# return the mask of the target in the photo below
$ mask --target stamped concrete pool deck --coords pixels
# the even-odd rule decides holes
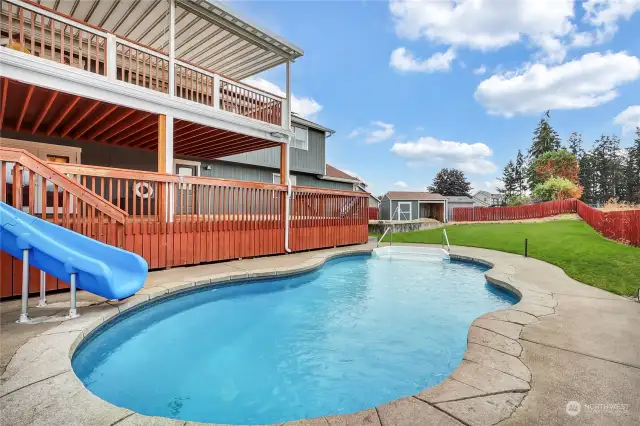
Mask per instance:
[[[494,266],[486,274],[487,280],[522,295],[520,302],[507,309],[485,314],[474,321],[469,330],[467,350],[459,367],[440,384],[416,394],[355,414],[323,417],[286,423],[297,426],[336,425],[561,425],[640,425],[640,303],[580,283],[568,277],[561,269],[541,261],[512,254],[476,248],[452,247],[452,257],[486,262]],[[99,325],[132,307],[156,298],[195,287],[260,277],[292,274],[315,269],[331,257],[370,251],[374,246],[365,245],[151,272],[143,290],[123,302],[109,301],[84,292],[78,294],[80,317],[72,320],[62,319],[68,308],[68,294],[50,295],[47,308],[34,308],[38,298],[31,299],[29,313],[35,324],[16,324],[21,302],[14,300],[0,303],[0,417],[6,425],[196,425],[200,423],[145,416],[111,404],[95,396],[86,389],[71,369],[71,357],[79,342]]]

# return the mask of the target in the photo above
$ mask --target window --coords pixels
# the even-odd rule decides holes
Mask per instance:
[[[294,133],[294,137],[291,146],[292,148],[296,148],[304,150],[308,150],[308,129],[300,127],[293,126]]]
[[[280,184],[280,174],[278,173],[273,173],[273,178],[272,182],[275,184]],[[296,184],[296,176],[294,175],[290,175],[291,184],[295,186]]]

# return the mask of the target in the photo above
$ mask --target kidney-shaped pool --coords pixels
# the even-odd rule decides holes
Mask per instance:
[[[506,307],[518,301],[516,297],[486,282],[483,273],[488,268],[474,264],[447,260],[427,261],[384,259],[360,255],[331,260],[314,272],[292,277],[265,280],[223,287],[211,287],[165,299],[133,311],[97,330],[75,352],[72,362],[75,373],[93,393],[114,404],[143,414],[206,422],[241,424],[262,424],[334,414],[352,413],[416,393],[443,380],[459,365],[465,350],[468,329],[473,320],[484,313]]]

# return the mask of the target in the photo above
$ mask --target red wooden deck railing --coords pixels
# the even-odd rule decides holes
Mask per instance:
[[[2,200],[20,208],[28,205],[28,212],[104,242],[139,254],[148,262],[150,269],[190,265],[215,261],[285,253],[284,239],[286,191],[285,185],[166,174],[71,164],[46,163],[21,150],[0,148],[1,175],[10,177],[1,181]],[[368,240],[367,194],[360,192],[325,190],[316,188],[294,187],[291,204],[290,223],[290,248],[295,251],[364,243]],[[19,295],[20,291],[20,262],[3,253],[2,297]],[[63,288],[66,284],[53,281],[47,289]],[[32,278],[31,289],[36,292],[39,286],[36,278]],[[43,192],[41,197],[34,195],[38,191]],[[39,276],[36,270],[32,277]]]
[[[121,246],[125,240],[124,228],[128,216],[126,212],[107,202],[76,182],[70,180],[63,174],[26,151],[0,147],[0,200],[35,216],[111,245]],[[0,296],[10,296],[21,293],[22,261],[13,258],[4,252],[0,252]],[[39,274],[35,268],[31,268],[29,287],[31,291],[39,291]],[[65,288],[66,284],[52,277],[47,277],[47,290]]]
[[[377,207],[368,207],[368,219],[371,220],[378,220],[379,216],[379,208]]]
[[[176,58],[175,69],[169,71],[169,56],[165,53],[117,35],[112,35],[103,29],[78,20],[28,0],[22,0],[21,4],[7,0],[3,0],[0,17],[6,17],[6,24],[0,20],[2,32],[8,34],[6,47],[104,76],[109,76],[109,65],[115,64],[112,78],[162,93],[169,94],[169,72],[175,72],[175,96],[215,108],[282,127],[283,101],[281,97],[210,71],[198,66]],[[116,44],[110,49],[110,43]]]

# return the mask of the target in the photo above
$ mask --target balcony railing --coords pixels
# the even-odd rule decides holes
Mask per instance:
[[[5,47],[94,73],[161,93],[170,94],[169,56],[162,52],[107,32],[102,29],[53,11],[45,7],[18,0],[7,0],[2,2],[0,26]],[[174,96],[210,107],[278,126],[283,126],[283,98],[231,79],[176,58],[174,70],[175,80]]]

